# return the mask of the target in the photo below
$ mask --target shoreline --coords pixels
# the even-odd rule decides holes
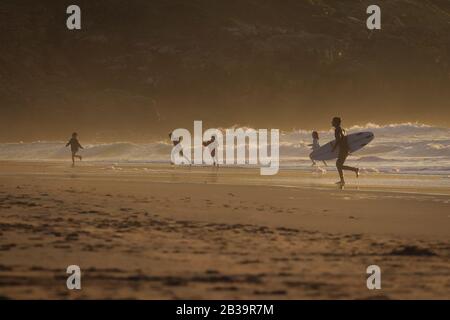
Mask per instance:
[[[125,178],[139,180],[143,179],[163,183],[176,183],[179,179],[174,176],[195,178],[185,183],[196,183],[258,185],[266,185],[289,188],[298,188],[332,190],[338,189],[334,183],[339,179],[334,167],[329,171],[322,173],[315,171],[313,167],[309,170],[303,169],[280,168],[278,175],[268,176],[259,175],[259,168],[234,167],[228,166],[217,168],[209,166],[177,166],[161,163],[131,163],[79,161],[73,169],[68,161],[8,161],[0,160],[0,175],[53,175],[58,176],[70,174],[76,174],[84,178],[91,176],[99,176],[104,178],[120,180]],[[357,180],[351,172],[345,172],[346,185],[344,190],[351,191],[362,191],[385,192],[412,194],[424,194],[442,196],[450,196],[450,178],[443,175],[396,173],[363,173]]]

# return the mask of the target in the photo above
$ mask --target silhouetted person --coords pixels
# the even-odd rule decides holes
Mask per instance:
[[[320,147],[319,140],[319,136],[317,131],[313,131],[312,133],[313,143],[308,145],[309,146],[311,146],[313,151],[315,151],[319,149]],[[316,163],[315,160],[310,157],[311,160],[313,164],[312,164],[313,166],[317,164]],[[327,165],[328,164],[324,161],[321,161],[323,162],[326,167]]]
[[[182,142],[183,138],[184,137],[179,137],[179,139],[177,140],[172,140],[172,133],[169,133],[169,137],[171,141],[172,141],[174,146],[176,146]],[[179,152],[179,154],[182,158],[183,156],[189,164],[190,165],[191,165],[191,161],[184,155],[183,150],[182,148]],[[171,160],[171,164],[174,165],[174,164]]]
[[[81,149],[84,149],[79,142],[77,138],[78,136],[78,134],[73,132],[72,137],[66,145],[66,147],[71,146],[72,158],[72,166],[76,165],[75,164],[75,158],[77,158],[81,161],[83,156],[77,155],[77,153],[81,147]]]
[[[335,137],[336,141],[332,149],[332,153],[337,147],[339,148],[338,157],[336,164],[337,169],[340,177],[340,181],[336,183],[343,187],[345,184],[343,173],[343,170],[349,170],[355,172],[357,177],[359,176],[359,169],[354,167],[346,166],[345,167],[344,163],[349,153],[349,149],[347,139],[347,135],[346,137],[345,132],[341,127],[341,119],[338,117],[334,117],[332,120],[332,126],[335,127]]]
[[[202,143],[204,147],[209,147],[210,150],[210,154],[213,160],[213,166],[218,166],[216,152],[217,146],[217,142],[215,142],[216,138],[215,136],[212,136],[210,140]]]

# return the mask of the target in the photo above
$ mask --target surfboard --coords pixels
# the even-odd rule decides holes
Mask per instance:
[[[374,134],[371,132],[360,132],[347,135],[347,140],[349,148],[349,152],[352,153],[364,147],[374,139]],[[338,158],[339,148],[336,148],[333,153],[332,150],[335,140],[334,140],[322,146],[318,149],[314,151],[310,154],[311,159],[316,160],[330,160]]]

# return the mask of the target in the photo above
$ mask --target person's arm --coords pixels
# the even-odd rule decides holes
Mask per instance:
[[[67,147],[71,144],[71,140],[69,140],[65,147]]]
[[[78,141],[77,140],[78,147],[82,149],[84,149]]]

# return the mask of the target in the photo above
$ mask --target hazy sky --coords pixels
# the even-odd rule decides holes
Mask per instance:
[[[450,127],[450,1],[380,1],[382,12],[382,31],[366,30],[366,8],[372,1],[321,1],[314,4],[310,1],[193,0],[189,1],[137,0],[77,1],[82,11],[82,31],[69,31],[66,27],[66,8],[72,1],[2,1],[0,8],[0,141],[65,140],[72,131],[77,131],[88,141],[128,140],[143,141],[167,136],[168,132],[179,127],[192,128],[193,120],[203,120],[207,127],[224,127],[237,125],[288,130],[293,128],[326,129],[333,115],[340,115],[348,126],[368,123],[421,122]]]

